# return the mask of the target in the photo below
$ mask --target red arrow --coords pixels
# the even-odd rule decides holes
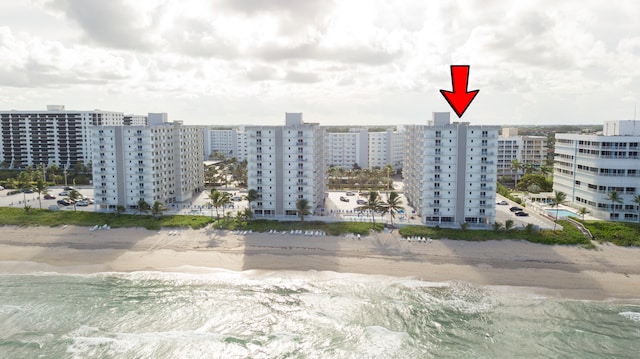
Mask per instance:
[[[467,87],[470,65],[451,65],[452,87],[454,92],[443,90],[440,91],[460,119],[466,110],[479,91],[480,90],[467,91]]]

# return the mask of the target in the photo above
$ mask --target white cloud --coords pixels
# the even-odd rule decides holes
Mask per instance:
[[[640,24],[635,17],[640,11],[640,3],[625,0],[610,4],[594,0],[557,2],[548,0],[513,2],[502,0],[486,1],[425,1],[360,0],[348,1],[170,0],[35,0],[18,4],[0,3],[0,57],[1,108],[43,108],[45,99],[82,108],[102,107],[129,112],[170,111],[174,119],[184,117],[187,123],[207,123],[259,119],[281,124],[283,111],[304,111],[307,119],[336,123],[409,123],[428,116],[429,112],[449,109],[437,90],[450,88],[450,64],[471,64],[469,88],[482,91],[465,115],[465,120],[490,123],[531,123],[552,122],[599,123],[608,118],[629,118],[626,108],[640,92]]]

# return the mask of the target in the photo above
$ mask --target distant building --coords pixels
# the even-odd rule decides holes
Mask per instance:
[[[402,168],[404,153],[404,135],[401,131],[390,129],[385,130],[387,131],[373,132],[369,132],[369,168],[382,168],[388,164],[392,165],[394,169],[398,170]]]
[[[247,138],[244,126],[239,126],[232,128],[225,129],[223,128],[215,128],[209,127],[205,128],[205,132],[204,136],[205,140],[205,158],[209,158],[213,153],[218,152],[223,153],[227,158],[231,158],[235,157],[239,162],[247,159]]]
[[[410,125],[405,128],[405,150],[403,176],[406,196],[409,204],[415,208],[423,223],[430,225],[442,225],[457,226],[464,222],[474,226],[487,226],[493,224],[495,220],[496,181],[497,171],[496,166],[497,152],[498,126],[473,126],[463,122],[449,123],[449,113],[434,113],[432,120],[426,125]]]
[[[119,126],[130,124],[144,124],[146,116],[125,115],[121,112],[103,111],[99,110],[87,111],[66,110],[63,105],[48,105],[46,111],[24,111],[18,110],[0,111],[0,161],[10,168],[24,168],[28,166],[43,165],[47,166],[56,165],[62,168],[72,168],[79,162],[87,164],[91,161],[92,157],[90,134],[91,127],[104,125]]]
[[[248,135],[248,189],[255,189],[258,193],[259,199],[251,204],[254,214],[258,216],[297,216],[296,205],[299,199],[306,199],[313,211],[324,206],[325,173],[324,150],[324,130],[316,123],[305,123],[302,119],[302,113],[285,113],[285,126],[247,126],[246,131]]]
[[[586,208],[592,216],[603,220],[630,221],[634,222],[638,221],[638,205],[631,200],[640,193],[640,134],[637,129],[640,128],[640,121],[606,121],[604,128],[604,135],[556,134],[554,176],[553,190],[567,193],[567,204],[577,209]],[[622,199],[621,203],[612,203],[608,196],[614,189]]]
[[[158,201],[169,207],[172,203],[188,200],[204,188],[203,143],[202,131],[196,126],[183,126],[181,122],[169,122],[166,113],[149,114],[149,126],[92,126],[91,135],[94,150],[93,157],[93,174],[95,205],[103,209],[114,209],[119,205],[132,209],[137,207],[139,201],[143,200],[151,205]]]
[[[516,159],[521,165],[528,166],[537,171],[546,163],[548,153],[547,144],[547,138],[543,136],[518,135],[518,128],[502,128],[502,133],[498,140],[498,158],[497,169],[499,177],[506,176],[516,179],[516,171],[512,166],[512,162]],[[524,169],[519,169],[517,175],[518,180],[525,173]]]
[[[369,164],[369,136],[366,128],[359,128],[355,129],[351,129],[347,132],[325,132],[325,150],[326,164],[331,167],[341,167],[347,169],[352,169],[356,165],[361,168],[366,168]]]

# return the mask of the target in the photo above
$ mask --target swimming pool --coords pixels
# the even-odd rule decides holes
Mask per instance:
[[[575,213],[571,211],[563,209],[551,209],[546,212],[551,216],[555,217],[556,215],[556,210],[558,213],[558,217],[565,217],[574,216],[576,217],[579,216]]]

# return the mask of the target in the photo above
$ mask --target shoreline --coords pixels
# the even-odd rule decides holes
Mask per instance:
[[[299,272],[304,277],[308,271],[363,274],[415,279],[434,283],[463,281],[485,286],[505,286],[545,296],[584,300],[612,300],[640,304],[640,248],[626,248],[609,245],[598,245],[594,251],[572,246],[545,245],[516,240],[473,242],[446,240],[435,240],[430,243],[408,243],[395,234],[374,233],[361,239],[329,236],[320,237],[261,233],[242,235],[212,228],[180,230],[166,229],[158,231],[135,228],[90,231],[84,227],[67,226],[57,227],[29,227],[3,226],[0,247],[0,273],[17,274],[48,272],[85,274],[107,272],[160,271],[164,272],[203,273],[219,269],[241,272],[251,271],[263,273],[280,272]]]

